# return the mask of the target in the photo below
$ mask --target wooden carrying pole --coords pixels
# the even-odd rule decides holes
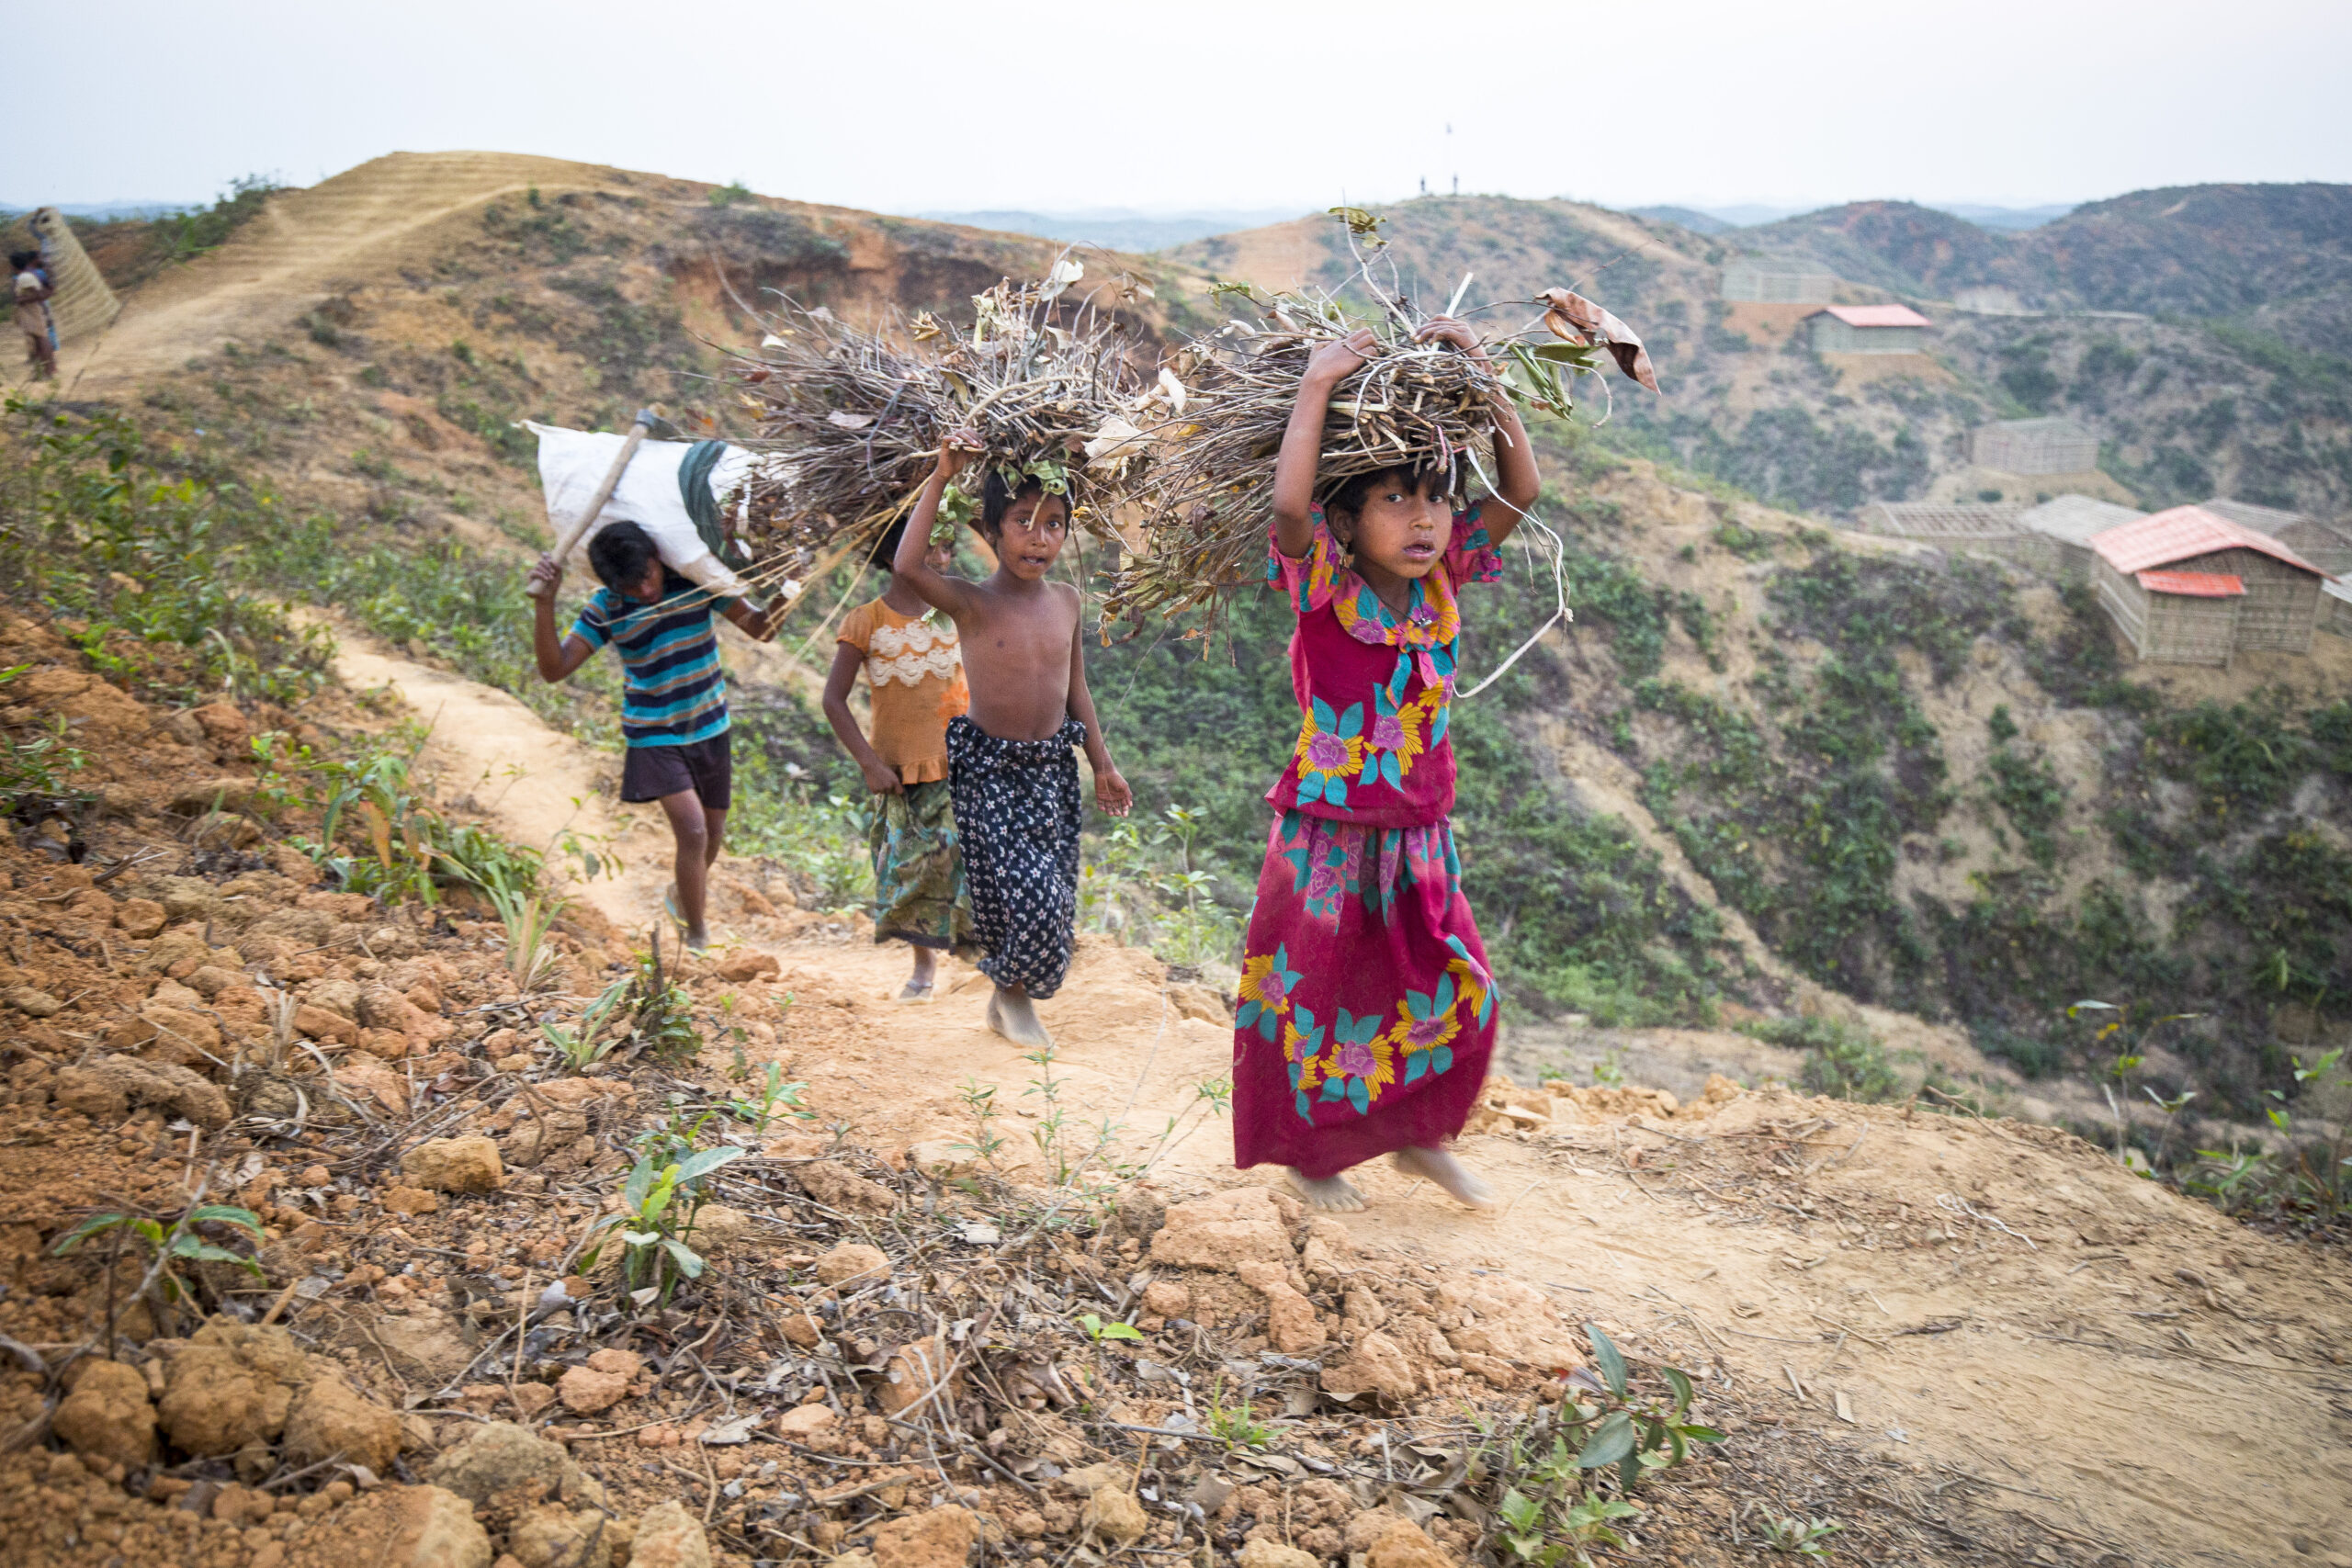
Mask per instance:
[[[654,423],[660,418],[657,408],[640,408],[622,446],[583,511],[574,519],[560,536],[549,558],[560,566],[611,499],[634,454]]]

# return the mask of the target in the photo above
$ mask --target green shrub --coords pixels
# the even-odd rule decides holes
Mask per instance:
[[[1782,1048],[1802,1050],[1805,1055],[1800,1080],[1809,1091],[1831,1097],[1868,1102],[1886,1101],[1903,1092],[1901,1081],[1889,1063],[1882,1042],[1865,1030],[1817,1016],[1749,1021],[1740,1025],[1741,1032]]]

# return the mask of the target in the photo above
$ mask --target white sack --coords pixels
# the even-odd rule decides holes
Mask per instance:
[[[747,597],[752,590],[705,546],[685,506],[679,486],[679,469],[693,443],[648,440],[641,441],[608,502],[561,566],[585,566],[587,544],[605,525],[620,521],[635,521],[651,536],[665,565],[702,588],[720,596]],[[560,537],[585,509],[627,438],[622,434],[577,431],[524,422],[539,439],[538,460],[550,526]],[[722,494],[719,484],[735,485],[753,455],[730,446],[713,467],[714,497]]]

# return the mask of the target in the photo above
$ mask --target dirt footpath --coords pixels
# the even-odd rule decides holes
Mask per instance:
[[[2124,1170],[2090,1145],[2056,1130],[1754,1091],[1682,1106],[1660,1091],[1585,1089],[1554,1095],[1498,1084],[1468,1155],[1502,1195],[1494,1213],[1468,1213],[1383,1167],[1364,1175],[1373,1209],[1344,1222],[1359,1244],[1428,1262],[1503,1273],[1547,1292],[1567,1314],[1614,1326],[1645,1353],[1709,1371],[1731,1390],[1769,1398],[1782,1421],[1744,1439],[1767,1443],[1814,1431],[1917,1467],[1929,1477],[1968,1476],[2065,1538],[2147,1562],[2352,1562],[2352,1340],[2341,1258],[2256,1234]],[[797,921],[750,915],[733,934],[776,955],[794,1007],[784,1065],[877,1150],[973,1134],[958,1085],[996,1085],[1008,1166],[1037,1161],[1040,1068],[981,1026],[986,981],[952,964],[932,1007],[892,1002],[904,955],[859,942],[781,940]],[[1119,1124],[1114,1150],[1182,1197],[1273,1176],[1231,1170],[1228,1134],[1199,1094],[1228,1070],[1231,1032],[1147,953],[1088,938],[1067,988],[1039,1010],[1058,1040],[1059,1103],[1072,1125]],[[446,776],[488,780],[474,795],[515,838],[542,842],[563,818],[615,827],[585,792],[603,762],[502,694],[377,653],[347,648],[345,674],[357,684],[393,682],[435,728]],[[628,880],[588,892],[623,929],[644,923],[659,888],[651,853],[639,852]]]

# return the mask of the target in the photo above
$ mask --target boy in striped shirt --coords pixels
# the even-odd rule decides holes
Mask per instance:
[[[783,600],[761,613],[732,598],[714,599],[664,565],[650,535],[634,522],[617,522],[599,529],[588,545],[589,564],[604,585],[591,596],[568,636],[557,637],[552,603],[563,571],[546,555],[533,567],[526,591],[535,599],[535,650],[539,672],[549,683],[565,680],[606,642],[612,642],[624,665],[623,732],[627,747],[621,800],[660,804],[676,841],[675,881],[665,897],[665,908],[684,930],[686,946],[698,951],[707,945],[706,913],[707,871],[718,856],[731,795],[729,719],[712,618],[716,611],[758,641],[772,638]]]

